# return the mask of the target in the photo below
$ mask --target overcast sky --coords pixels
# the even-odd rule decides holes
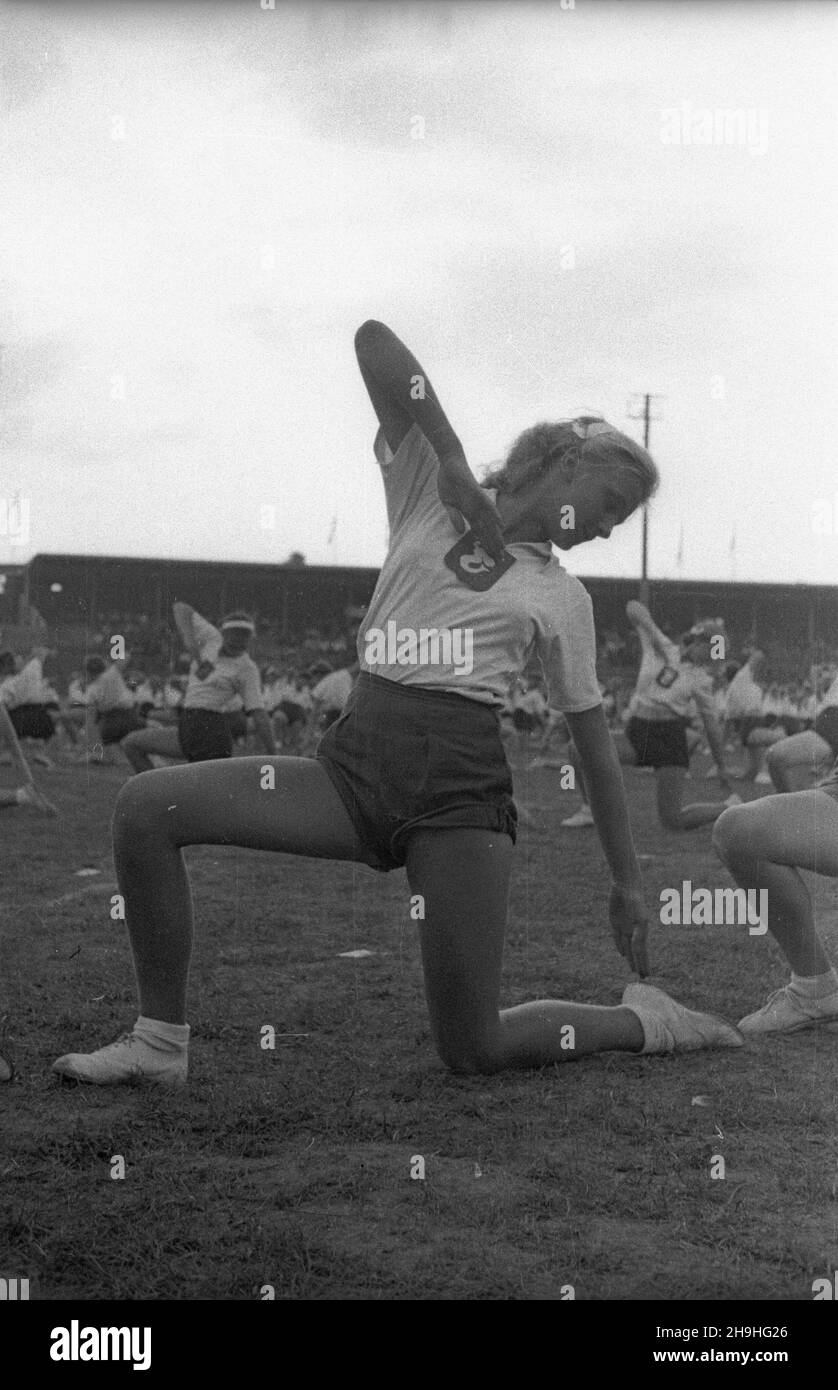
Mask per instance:
[[[371,449],[375,423],[354,363],[353,332],[366,317],[383,319],[407,342],[425,367],[478,475],[529,423],[598,410],[641,439],[642,423],[625,419],[631,392],[659,393],[651,444],[664,480],[650,516],[650,575],[834,582],[838,558],[838,451],[836,447],[836,5],[823,3],[550,3],[282,5],[262,3],[18,4],[0,2],[2,455],[0,459],[0,561],[54,551],[274,561],[300,549],[311,563],[379,565],[387,538],[382,492]],[[575,573],[631,575],[639,570],[640,520],[636,516],[611,539],[580,546],[566,560]]]

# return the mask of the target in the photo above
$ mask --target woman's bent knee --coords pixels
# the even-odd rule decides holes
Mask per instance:
[[[138,774],[125,783],[118,794],[113,815],[114,850],[129,850],[150,835],[159,834],[166,813],[159,795],[159,784],[155,784],[156,771]]]
[[[715,822],[712,828],[712,845],[719,857],[725,862],[731,857],[741,852],[742,848],[746,843],[745,827],[748,817],[747,807],[728,807]]]

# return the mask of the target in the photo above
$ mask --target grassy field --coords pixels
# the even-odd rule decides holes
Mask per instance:
[[[55,1055],[102,1045],[136,1016],[125,925],[109,918],[113,883],[108,824],[122,769],[67,769],[38,778],[63,813],[61,821],[41,822],[25,811],[5,812],[0,1003],[19,1074],[0,1089],[0,1276],[30,1276],[36,1299],[255,1299],[270,1284],[278,1300],[555,1299],[571,1284],[578,1300],[812,1299],[811,1284],[838,1265],[837,1036],[814,1032],[752,1044],[738,1051],[659,1058],[613,1055],[535,1072],[460,1079],[444,1072],[430,1044],[406,879],[348,866],[231,850],[190,850],[197,916],[197,944],[190,991],[191,1085],[186,1093],[164,1095],[144,1087],[101,1089],[62,1085],[48,1070]],[[538,828],[519,838],[505,972],[505,1002],[548,996],[617,1003],[626,978],[605,918],[606,873],[594,832],[558,829],[576,799],[558,791],[558,774],[543,770],[519,778],[519,799],[533,810]],[[652,980],[685,1002],[739,1019],[786,978],[774,947],[740,927],[658,927],[652,932]],[[655,823],[652,776],[632,771],[625,776],[652,906],[663,887],[730,883],[711,851],[709,831],[667,835]],[[812,878],[830,946],[838,952],[835,887]],[[264,1024],[277,1030],[275,1050],[260,1047]],[[725,1159],[725,1180],[710,1179],[712,1156]],[[425,1180],[410,1178],[416,1155],[424,1158]],[[124,1159],[125,1179],[110,1176],[116,1155]],[[350,960],[339,954],[360,948],[374,954]],[[704,797],[713,784],[691,784]]]

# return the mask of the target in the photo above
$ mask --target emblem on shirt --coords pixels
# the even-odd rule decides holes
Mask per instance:
[[[678,670],[666,663],[656,677],[656,683],[661,687],[665,689],[669,688],[674,684],[678,677]]]
[[[215,664],[205,659],[198,664],[195,670],[195,675],[198,680],[203,681],[207,679],[215,670]]]
[[[498,562],[485,550],[473,531],[468,531],[449,551],[444,558],[444,562],[460,581],[473,590],[484,591],[492,587],[516,561],[506,550]]]

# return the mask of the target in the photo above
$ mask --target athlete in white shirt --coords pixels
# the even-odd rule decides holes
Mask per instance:
[[[612,882],[608,906],[614,938],[630,969],[646,974],[647,911],[628,819],[621,771],[605,720],[595,670],[596,645],[590,596],[551,552],[610,535],[652,492],[658,475],[648,454],[605,422],[590,417],[534,427],[516,441],[503,469],[479,487],[421,365],[385,325],[368,321],[355,337],[359,365],[388,448],[379,447],[390,528],[390,546],[358,641],[361,674],[342,716],[323,736],[315,759],[243,759],[161,770],[123,788],[114,816],[115,860],[137,972],[141,1013],[130,1036],[89,1055],[69,1054],[54,1065],[64,1075],[108,1085],[142,1074],[166,1085],[185,1082],[187,1067],[186,987],[192,936],[192,905],[181,849],[187,845],[219,843],[363,863],[383,871],[405,865],[411,891],[424,903],[419,929],[432,1034],[441,1059],[456,1072],[491,1072],[510,1067],[537,1067],[601,1051],[656,1052],[742,1044],[741,1035],[725,1022],[691,1012],[647,984],[629,984],[618,1008],[544,1000],[500,1010],[500,981],[516,821],[510,773],[500,738],[499,717],[511,679],[539,656],[555,704],[564,711],[580,753]]]
[[[630,600],[625,613],[640,636],[641,660],[625,733],[614,734],[621,763],[654,768],[655,772],[658,816],[664,829],[687,830],[714,822],[726,807],[741,800],[730,787],[720,723],[716,714],[713,683],[708,667],[714,658],[714,639],[723,637],[721,625],[711,620],[695,626],[682,640],[680,646],[667,638],[654,622],[644,604]],[[683,804],[685,777],[690,757],[687,734],[693,708],[700,715],[722,787],[727,794],[727,801]],[[583,769],[576,767],[584,806],[561,824],[569,828],[581,828],[594,822],[586,800]],[[715,659],[724,661],[723,639]]]
[[[252,717],[256,731],[267,753],[274,754],[276,747],[272,728],[265,710],[259,672],[247,649],[256,628],[249,616],[242,613],[228,614],[218,630],[186,603],[174,603],[175,621],[191,659],[186,691],[178,711],[177,727],[151,726],[128,735],[121,745],[135,772],[152,770],[152,755],[195,762],[229,758],[234,747],[227,713],[235,707],[236,697],[240,697],[245,714]]]

